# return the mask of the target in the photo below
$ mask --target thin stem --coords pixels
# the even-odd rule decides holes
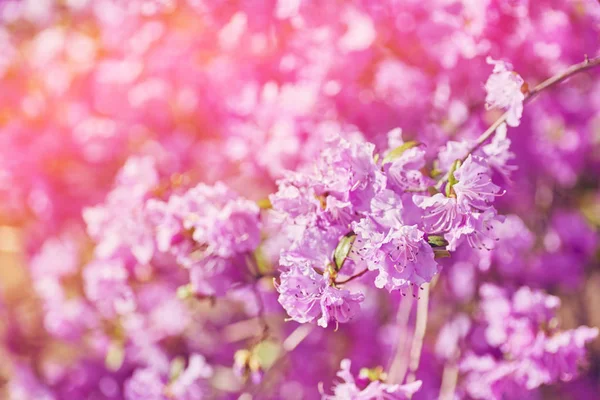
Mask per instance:
[[[265,314],[265,306],[261,295],[259,291],[257,285],[260,283],[257,280],[256,283],[252,285],[252,290],[255,295],[258,306],[258,314],[257,316],[262,326],[261,341],[268,337],[269,333],[269,326]]]
[[[600,65],[600,56],[590,59],[586,55],[584,61],[580,63],[572,65],[564,71],[552,77],[547,79],[538,85],[526,94],[524,101],[525,104],[534,98],[541,92],[566,80],[574,75]],[[464,162],[468,156],[477,150],[495,133],[497,128],[506,121],[509,113],[505,112],[476,140],[475,144],[461,160]],[[448,180],[450,172],[448,171],[435,187],[440,190],[443,184]]]
[[[334,283],[339,284],[344,284],[349,282],[362,276],[368,272],[369,272],[368,268],[342,281],[337,281]]]
[[[455,361],[448,361],[444,367],[441,386],[439,400],[450,400],[454,399],[454,395],[458,378],[458,366]]]
[[[571,66],[561,73],[554,76],[548,79],[537,85],[534,89],[529,92],[527,96],[526,101],[531,99],[535,96],[540,92],[546,89],[567,79],[576,74],[595,67],[600,65],[600,56],[589,59],[587,55],[584,56],[584,61],[580,63]]]
[[[403,298],[398,309],[396,320],[396,324],[399,330],[399,334],[395,349],[393,359],[392,357],[388,371],[388,379],[390,383],[402,383],[408,367],[408,360],[406,356],[407,345],[409,341],[409,333],[408,322],[410,317],[410,313],[412,309],[413,299],[412,295]]]
[[[428,313],[429,293],[430,285],[425,283],[422,287],[423,289],[417,303],[417,311],[415,332],[413,338],[410,355],[409,371],[410,372],[407,378],[407,383],[413,383],[416,379],[416,372],[418,368],[426,330]]]

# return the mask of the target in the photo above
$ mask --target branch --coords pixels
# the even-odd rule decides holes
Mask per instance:
[[[574,75],[600,65],[600,56],[590,59],[586,55],[584,61],[580,63],[572,65],[564,71],[542,82],[526,94],[524,101],[525,104],[530,101],[543,91],[568,79]],[[473,148],[463,157],[461,161],[465,161],[467,157],[481,147],[495,132],[498,127],[505,122],[508,116],[508,112],[506,112],[501,116],[477,139]],[[448,171],[435,187],[440,190],[444,182],[448,180],[450,172]]]
[[[388,381],[391,383],[402,383],[408,367],[408,361],[406,356],[407,345],[409,341],[409,329],[408,324],[413,302],[413,296],[408,296],[403,299],[398,308],[396,323],[399,329],[399,334],[397,342],[395,346],[394,354],[390,361],[390,365],[388,369]]]
[[[265,339],[269,336],[269,332],[270,328],[265,315],[265,306],[260,292],[257,286],[260,283],[257,280],[252,286],[252,290],[255,296],[257,302],[258,308],[257,318],[262,326],[261,340]]]
[[[456,361],[448,361],[444,367],[440,392],[439,400],[453,400],[455,397],[455,393],[459,370]]]
[[[368,272],[369,272],[368,268],[367,268],[362,271],[342,281],[337,281],[334,283],[339,284],[344,284],[349,282],[362,276]]]
[[[430,284],[428,282],[422,286],[423,290],[417,304],[416,326],[410,353],[409,374],[407,378],[407,383],[413,383],[416,379],[416,374],[419,364],[427,322]]]

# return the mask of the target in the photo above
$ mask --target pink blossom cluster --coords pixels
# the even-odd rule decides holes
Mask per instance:
[[[319,2],[304,0],[0,0],[0,259],[6,266],[0,277],[0,399],[25,400],[369,399],[506,399],[597,398],[600,360],[598,343],[600,172],[600,4],[595,0],[405,0]]]

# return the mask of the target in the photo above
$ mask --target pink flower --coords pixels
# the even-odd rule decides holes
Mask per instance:
[[[320,300],[321,310],[322,314],[318,321],[318,325],[322,327],[327,327],[329,322],[333,321],[337,323],[348,323],[360,310],[360,303],[364,301],[365,297],[362,293],[353,293],[345,289],[338,289],[331,286],[327,286],[324,291]]]
[[[317,320],[319,326],[326,328],[331,321],[345,323],[352,319],[360,310],[360,304],[364,299],[364,294],[350,292],[349,290],[333,287],[328,272],[321,276],[311,267],[294,265],[288,271],[281,274],[280,283],[275,286],[280,295],[278,300],[293,320],[302,323],[310,322]]]
[[[422,220],[423,228],[427,233],[440,233],[448,231],[456,227],[462,222],[464,217],[461,209],[458,204],[456,198],[448,197],[440,193],[430,196],[413,195],[413,200],[416,205],[423,210]]]
[[[320,302],[322,294],[327,284],[325,279],[310,267],[304,268],[297,266],[292,266],[287,272],[283,272],[280,277],[280,283],[275,287],[279,293],[278,300],[291,318],[296,321],[302,323],[311,322],[319,318],[322,313]]]
[[[83,273],[85,295],[92,301],[103,315],[108,318],[114,318],[116,315],[129,313],[135,309],[135,300],[133,291],[127,282],[128,277],[128,273],[122,261],[117,259],[115,260],[100,260],[94,261],[86,266]]]
[[[367,218],[354,225],[354,230],[357,234],[357,254],[370,270],[379,271],[374,284],[379,288],[386,288],[391,291],[413,285],[419,286],[430,281],[440,268],[435,261],[432,247],[424,240],[424,233],[415,226],[403,225],[396,219],[388,220],[382,220],[378,223]],[[360,265],[356,255],[352,258]]]
[[[489,173],[489,168],[482,158],[475,156],[469,155],[463,164],[454,171],[454,176],[458,181],[453,187],[457,200],[458,204],[463,210],[467,212],[473,209],[482,211],[490,208],[491,204],[497,196],[501,195],[499,187],[492,182]]]
[[[523,103],[525,99],[525,95],[522,90],[525,81],[516,73],[512,69],[512,65],[506,62],[493,60],[490,56],[486,60],[488,64],[495,65],[492,74],[488,79],[485,86],[487,92],[486,101],[486,107],[491,108],[499,108],[504,109],[509,113],[506,122],[509,126],[515,127],[519,125],[523,110]]]

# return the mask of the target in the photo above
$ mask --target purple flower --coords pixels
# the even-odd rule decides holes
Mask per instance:
[[[66,300],[46,300],[44,306],[44,326],[50,334],[65,340],[76,340],[82,337],[88,328],[95,328],[98,324],[98,316],[84,298],[74,298]]]
[[[482,399],[500,400],[508,398],[531,399],[536,399],[535,395],[526,388],[526,376],[527,370],[523,368],[523,364],[499,361],[489,355],[478,356],[474,354],[468,354],[460,364],[460,369],[466,373],[462,385],[469,396],[475,399]]]
[[[548,338],[540,339],[541,353],[536,359],[546,372],[546,376],[542,383],[546,384],[561,381],[565,382],[573,380],[580,373],[580,368],[586,357],[586,344],[594,340],[598,337],[599,332],[598,328],[592,328],[585,326],[577,327],[579,328],[558,333]]]
[[[510,151],[511,141],[507,136],[507,127],[505,123],[502,123],[496,130],[491,142],[481,148],[483,154],[476,153],[485,158],[489,166],[499,172],[503,176],[508,179],[512,173],[517,169],[517,165],[509,165],[510,160],[515,159],[515,154]]]
[[[198,354],[192,354],[189,359],[187,368],[173,381],[169,385],[167,391],[168,397],[180,400],[200,400],[207,397],[209,390],[206,380],[213,375],[213,368],[208,364],[203,356]]]
[[[475,156],[469,155],[463,164],[454,171],[454,175],[458,182],[452,187],[456,195],[458,204],[466,213],[473,209],[482,211],[490,208],[490,203],[494,201],[495,197],[501,195],[499,187],[492,182],[489,173],[489,168],[482,158]]]
[[[572,254],[574,258],[579,258],[583,263],[593,255],[598,243],[598,237],[585,219],[579,212],[575,211],[557,210],[552,217],[548,231],[544,237],[544,244],[547,251],[552,254],[563,252]]]
[[[529,391],[542,385],[571,380],[578,374],[580,365],[585,359],[585,345],[598,336],[598,329],[582,326],[574,330],[558,331],[554,319],[556,310],[560,303],[560,299],[526,287],[519,288],[512,296],[506,290],[490,284],[484,284],[480,288],[482,317],[485,325],[484,330],[485,341],[493,348],[491,354],[467,355],[461,363],[461,369],[467,373],[465,386],[470,395],[476,398],[488,398],[523,397]]]
[[[40,250],[31,260],[29,264],[33,278],[48,278],[50,275],[58,278],[71,275],[77,271],[78,265],[78,247],[76,242],[69,236],[50,238],[44,242]]]
[[[174,285],[156,282],[152,282],[139,287],[136,294],[137,302],[136,315],[144,317],[145,328],[148,333],[152,335],[153,339],[157,341],[170,336],[176,336],[181,335],[191,322],[191,312],[184,302],[173,295],[174,291]]]
[[[464,218],[462,210],[455,197],[447,197],[440,193],[430,196],[414,195],[413,200],[416,205],[423,210],[422,223],[424,231],[428,233],[441,233],[450,231],[462,223]]]
[[[58,398],[54,395],[50,389],[41,382],[38,379],[30,369],[23,365],[17,364],[12,372],[11,377],[7,384],[7,394],[9,399],[25,399],[48,400],[57,400]]]
[[[498,240],[496,243],[494,250],[491,254],[495,267],[503,274],[511,276],[523,274],[529,261],[527,253],[532,247],[534,242],[534,238],[533,234],[519,217],[515,215],[507,215],[503,223],[493,223],[493,233]],[[487,264],[485,269],[490,268]]]
[[[380,288],[386,287],[389,291],[413,285],[418,286],[430,281],[440,268],[434,258],[434,253],[430,245],[425,241],[424,233],[415,226],[402,225],[397,218],[382,220],[378,223],[367,218],[354,225],[354,230],[358,235],[355,242],[358,248],[356,252],[361,260],[365,262],[368,268],[379,272],[374,284]]]
[[[532,290],[527,287],[523,287],[516,291],[511,298],[507,296],[507,291],[490,284],[483,284],[480,289],[482,301],[480,306],[487,324],[485,331],[486,339],[490,345],[500,348],[504,351],[516,356],[530,350],[530,346],[536,338],[540,326],[549,323],[554,316],[556,310],[560,304],[560,300],[554,296],[547,295],[542,292]]]
[[[450,170],[452,166],[457,159],[462,159],[468,155],[470,150],[473,145],[470,141],[464,140],[459,142],[457,141],[448,141],[440,150],[438,156],[438,168],[442,171],[446,172]]]
[[[149,367],[150,368],[138,369],[134,372],[132,377],[125,383],[125,400],[166,400],[167,398],[164,393],[166,382],[159,372]]]
[[[388,139],[391,149],[388,153],[389,162],[384,158],[383,167],[387,181],[387,187],[401,192],[408,190],[421,190],[425,189],[432,184],[432,180],[424,175],[420,170],[426,165],[426,161],[425,157],[426,153],[424,148],[413,142],[414,146],[403,149],[401,148],[408,145],[401,139],[401,130],[396,129],[388,133]],[[396,155],[392,153],[399,148],[403,151]]]
[[[472,248],[483,250],[490,250],[494,248],[498,239],[495,232],[495,228],[503,222],[504,216],[498,216],[494,208],[490,208],[482,212],[476,212],[468,214],[464,220],[464,224],[452,230],[444,236],[448,243],[447,249],[451,251],[456,250],[459,244],[465,239]]]
[[[320,302],[321,308],[321,316],[318,321],[318,325],[325,328],[327,327],[329,322],[334,321],[336,324],[349,322],[360,310],[360,303],[364,301],[365,297],[362,293],[353,293],[348,290],[335,288],[331,286],[326,286],[321,296]]]
[[[460,313],[454,317],[449,321],[440,329],[435,347],[435,354],[445,360],[452,360],[459,354],[460,346],[470,331],[472,323],[468,316],[464,313]]]
[[[343,201],[351,202],[355,210],[360,211],[367,210],[373,196],[381,189],[384,182],[378,167],[374,160],[374,154],[375,146],[370,143],[357,140],[346,140],[338,137],[329,142],[329,146],[322,154],[318,167],[318,172],[316,185],[318,192],[332,195]]]
[[[118,175],[115,188],[109,193],[104,204],[89,208],[83,209],[83,218],[86,223],[89,235],[97,241],[96,254],[99,258],[108,258],[130,254],[141,264],[147,264],[152,258],[155,248],[152,229],[144,211],[144,204],[151,190],[158,186],[158,177],[152,159],[147,157],[133,157],[127,161]]]
[[[315,267],[321,271],[325,271],[331,263],[333,253],[340,239],[347,231],[340,227],[323,229],[319,227],[310,227],[302,231],[301,237],[293,243],[285,250],[281,252],[279,262],[282,267],[289,267],[297,265],[309,268]]]
[[[506,121],[509,126],[515,127],[519,125],[523,110],[523,103],[525,99],[525,95],[522,90],[525,81],[516,73],[512,69],[512,65],[506,62],[493,60],[490,56],[486,60],[488,64],[494,65],[493,71],[485,84],[485,88],[487,93],[486,100],[486,107],[491,108],[499,108],[507,110],[508,116]]]
[[[507,128],[504,122],[496,130],[491,142],[476,150],[473,155],[484,158],[489,166],[497,171],[505,177],[509,178],[511,174],[517,167],[514,165],[508,165],[509,161],[514,159],[515,155],[510,150],[511,144],[511,140],[507,138]],[[438,155],[438,168],[442,171],[446,172],[450,170],[454,162],[459,159],[462,159],[468,156],[470,150],[474,147],[474,143],[468,140],[458,141],[449,141],[443,146]]]
[[[168,252],[175,243],[182,240],[182,221],[179,214],[185,203],[183,198],[178,195],[174,194],[169,197],[167,202],[155,199],[149,199],[145,205],[147,217],[155,228],[155,237],[157,249],[162,252]]]
[[[83,273],[85,296],[95,304],[101,314],[108,318],[114,318],[116,315],[129,313],[135,309],[135,300],[133,292],[127,281],[128,277],[128,273],[122,261],[118,260],[96,260],[85,266]]]
[[[287,271],[282,273],[280,277],[280,283],[275,286],[279,294],[278,300],[293,320],[302,323],[311,322],[318,319],[318,325],[325,328],[331,321],[345,323],[352,319],[360,310],[360,304],[364,299],[364,295],[360,293],[353,293],[348,290],[332,287],[331,278],[327,272],[323,275],[318,274],[312,267],[294,265]]]
[[[528,319],[534,323],[542,324],[548,322],[553,318],[560,304],[560,300],[557,296],[548,295],[538,290],[534,290],[526,286],[518,289],[513,295],[512,300],[513,312],[517,315],[527,316]]]
[[[231,289],[236,282],[241,282],[243,275],[243,271],[241,267],[246,265],[242,257],[227,258],[215,257],[205,257],[198,261],[190,260],[190,282],[193,292],[201,296],[223,296]]]
[[[327,285],[325,278],[309,267],[302,267],[298,265],[294,265],[287,271],[280,274],[280,283],[275,286],[279,294],[278,300],[291,318],[296,321],[302,323],[311,322],[319,318],[322,313],[320,302],[323,293]]]
[[[148,156],[139,156],[135,157],[131,157],[123,166],[116,177],[116,186],[126,188],[127,188],[131,197],[141,198],[147,195],[146,194],[157,186],[159,182],[159,177],[156,168],[156,164],[153,158]]]
[[[307,225],[313,222],[319,209],[323,206],[318,200],[312,186],[313,176],[305,174],[288,172],[285,178],[278,181],[278,189],[276,193],[270,195],[269,199],[274,210],[280,213],[284,220],[300,225]]]
[[[385,178],[374,158],[374,145],[357,139],[347,140],[336,136],[330,141],[317,162],[315,170],[304,173],[288,174],[286,178],[278,182],[278,192],[269,197],[274,209],[290,221],[302,225],[341,226],[348,228],[352,221],[358,219],[358,215],[369,210],[371,199],[385,187]]]
[[[166,202],[153,199],[148,200],[146,207],[147,215],[154,227],[158,249],[170,253],[179,265],[190,270],[190,280],[194,293],[204,296],[222,296],[236,282],[241,280],[246,262],[243,257],[256,249],[261,239],[260,226],[260,211],[256,203],[242,198],[222,183],[211,186],[200,184],[180,195],[172,194]]]
[[[195,241],[207,246],[205,253],[222,257],[230,257],[236,254],[254,250],[260,241],[259,220],[259,208],[254,202],[241,198],[234,192],[220,182],[212,186],[200,184],[186,192],[184,196],[182,215],[184,228],[193,230],[192,236]]]
[[[212,376],[213,372],[212,367],[206,363],[205,359],[202,355],[196,354],[192,354],[189,359],[187,368],[181,372],[175,377],[171,381],[167,381],[165,374],[151,367],[136,370],[133,375],[125,384],[125,396],[126,400],[166,400],[170,399],[183,400],[200,400],[206,398],[209,390],[205,381]]]
[[[340,364],[340,370],[336,375],[343,381],[334,386],[332,395],[322,394],[322,400],[399,400],[408,399],[421,388],[422,382],[418,381],[408,384],[401,385],[399,384],[387,384],[380,381],[373,381],[363,388],[359,388],[350,370],[351,362],[349,359],[343,359]]]

